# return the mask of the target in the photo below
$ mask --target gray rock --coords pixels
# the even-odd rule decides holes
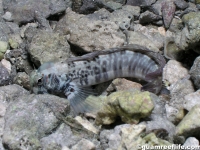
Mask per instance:
[[[163,1],[162,6],[162,13],[163,21],[165,28],[166,28],[168,29],[171,23],[174,16],[175,11],[176,7],[173,1]]]
[[[147,7],[152,5],[152,4],[156,2],[156,0],[127,0],[127,1],[126,5],[139,6]]]
[[[162,6],[163,0],[158,0],[148,8],[150,9],[148,10],[151,10],[154,14],[162,16]]]
[[[85,14],[89,14],[95,12],[93,11],[98,11],[99,9],[104,8],[110,11],[116,10],[121,8],[123,6],[121,5],[125,3],[125,0],[95,0],[97,1],[91,0],[83,0],[82,2],[82,6],[80,8],[79,12]]]
[[[175,133],[176,128],[174,124],[171,122],[165,117],[159,117],[161,118],[156,118],[156,120],[151,121],[147,121],[146,126],[146,132],[149,133],[154,131],[158,131],[157,132],[158,137],[163,139],[170,140],[172,141],[173,139],[173,137]]]
[[[1,61],[4,57],[4,55],[7,50],[8,46],[8,42],[2,41],[0,41],[0,59]]]
[[[83,139],[81,140],[75,145],[70,149],[73,150],[79,150],[83,149],[88,150],[95,150],[96,148],[94,144],[95,143],[93,143],[90,141],[86,139]]]
[[[109,136],[113,131],[113,129],[109,130],[104,130],[101,132],[100,133],[100,140],[102,148],[105,149],[109,148],[108,142],[109,142],[108,138],[109,140]]]
[[[193,108],[191,107],[197,106],[195,105],[200,105],[200,90],[195,91],[197,92],[191,93],[189,94],[184,97],[184,108],[189,111]]]
[[[187,69],[183,67],[181,63],[175,60],[170,60],[166,65],[163,70],[163,80],[166,86],[169,86],[175,83],[179,80],[183,78],[188,76],[189,74]]]
[[[55,96],[49,95],[25,95],[19,97],[14,101],[10,103],[7,109],[5,116],[5,126],[3,136],[3,143],[7,148],[12,149],[37,149],[41,147],[40,139],[52,133],[52,131],[59,127],[61,120],[56,118],[64,114],[69,110],[69,104],[67,100]]]
[[[56,28],[55,27],[55,31],[65,35],[68,34],[68,39],[70,43],[83,49],[86,51],[92,51],[106,49],[113,47],[118,47],[124,44],[125,39],[125,35],[120,31],[119,30],[119,26],[117,26],[114,22],[110,21],[104,21],[98,16],[96,17],[99,17],[95,19],[90,16],[88,16],[77,14],[69,9],[67,9],[66,16],[58,22],[58,24]]]
[[[33,70],[33,66],[31,66],[30,62],[28,60],[27,52],[25,50],[21,49],[15,49],[11,50],[8,50],[5,55],[5,58],[11,62],[13,66],[14,65],[16,67],[17,71],[23,72],[24,71],[28,74]]]
[[[27,23],[31,21],[36,20],[43,26],[44,25],[45,27],[43,20],[47,20],[45,18],[49,17],[50,15],[54,15],[60,13],[60,12],[64,12],[68,5],[71,1],[69,0],[66,1],[62,0],[56,1],[50,0],[42,1],[38,0],[33,2],[34,1],[28,0],[20,0],[18,1],[13,0],[9,1],[3,1],[3,8],[7,11],[11,12],[13,17],[14,22],[15,22],[18,24]]]
[[[158,47],[156,47],[152,39],[149,39],[148,37],[141,33],[137,31],[129,31],[128,34],[129,44],[137,44],[147,47],[147,48],[157,52],[159,51]]]
[[[135,30],[133,31],[139,32],[144,35],[150,40],[153,45],[159,49],[162,49],[164,47],[165,37],[165,29],[162,27],[150,26],[146,27],[139,24],[135,24],[137,25],[134,25],[133,29]]]
[[[12,13],[11,12],[7,12],[1,17],[7,21],[13,21]]]
[[[139,20],[140,23],[143,24],[153,23],[154,22],[162,19],[162,17],[151,12],[147,10],[148,11],[146,11],[140,15]]]
[[[0,61],[0,86],[3,86],[8,85],[12,83],[12,79],[8,70],[6,70],[8,69],[4,67]]]
[[[28,51],[29,52],[31,56],[31,60],[37,65],[35,66],[39,66],[42,64],[46,62],[60,60],[65,60],[71,55],[69,49],[70,47],[67,41],[67,37],[59,34],[60,33],[54,33],[42,30],[34,35],[31,41]]]
[[[183,27],[183,23],[181,19],[180,18],[176,18],[174,17],[170,25],[169,30],[169,31],[173,32],[177,33],[175,32],[180,32],[181,31]]]
[[[186,95],[194,92],[194,88],[192,83],[189,79],[189,77],[188,70],[181,65],[180,63],[174,60],[170,60],[164,68],[163,71],[163,79],[165,86],[169,89],[170,93],[170,97],[171,97],[168,103],[167,102],[165,106],[166,110],[167,118],[174,123],[178,123],[184,116],[185,115],[183,109],[184,102],[184,98]]]
[[[70,128],[70,127],[65,124],[62,123],[55,132],[40,139],[42,149],[61,149],[65,147],[71,147],[77,143],[77,142],[81,140],[81,136],[74,136]]]
[[[9,86],[4,86],[0,87],[0,137],[2,137],[3,136],[5,120],[4,118],[6,111],[7,108],[10,102],[14,100],[18,97],[22,95],[26,95],[30,93],[24,89],[20,86],[16,85],[7,85]],[[2,138],[0,138],[0,149],[3,150],[4,150],[2,143]]]
[[[196,58],[193,65],[190,70],[190,74],[192,79],[194,82],[195,86],[199,89],[200,89],[200,56]]]
[[[174,2],[176,6],[178,9],[182,9],[182,10],[187,8],[188,6],[189,8],[189,4],[184,0],[175,0]]]
[[[200,122],[198,118],[200,117],[200,106],[198,105],[196,106],[194,106],[187,114],[182,120],[176,127],[176,135],[181,136],[187,137],[196,136],[198,137],[199,136]]]
[[[16,76],[14,78],[14,82],[13,80],[14,84],[17,84],[28,90],[30,90],[31,89],[29,79],[29,75],[28,75],[24,72],[18,72]]]
[[[186,146],[199,146],[199,142],[198,139],[197,139],[194,137],[189,137],[189,139],[188,137],[183,145]]]
[[[122,128],[128,128],[132,126],[129,124],[122,124],[124,125],[119,125],[114,128],[115,129],[107,130],[103,130],[100,134],[100,139],[103,150],[104,149],[110,148],[111,149],[116,149],[120,146],[121,138],[121,134],[120,136]]]

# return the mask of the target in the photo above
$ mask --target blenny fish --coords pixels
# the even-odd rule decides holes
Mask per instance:
[[[70,104],[75,112],[78,113],[87,111],[86,105],[83,105],[85,100],[89,95],[93,95],[94,91],[89,87],[120,77],[130,77],[139,79],[147,82],[147,84],[142,87],[142,90],[146,90],[152,92],[156,94],[161,90],[162,84],[162,72],[163,68],[166,63],[165,59],[160,53],[152,51],[145,47],[138,45],[128,45],[117,48],[113,48],[108,50],[97,51],[83,55],[78,57],[70,58],[66,61],[50,62],[45,63],[39,67],[39,69],[32,72],[30,78],[33,93],[39,94],[48,93],[63,96],[70,100]]]

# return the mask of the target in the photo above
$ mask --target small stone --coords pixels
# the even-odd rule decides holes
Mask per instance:
[[[197,105],[193,107],[187,114],[179,124],[177,125],[176,130],[176,135],[180,136],[189,137],[194,136],[198,136],[200,131],[200,119],[199,121],[200,115],[200,106],[198,105]]]
[[[6,51],[8,47],[8,43],[4,41],[0,41],[0,60],[4,58],[4,54]]]
[[[184,10],[185,9],[190,6],[189,5],[185,0],[175,0],[174,2],[177,8]]]
[[[179,80],[183,78],[188,76],[189,74],[188,75],[188,71],[187,69],[183,67],[181,63],[175,60],[170,60],[163,69],[163,80],[166,86],[170,86],[170,85],[175,83]]]
[[[190,74],[192,79],[194,82],[195,86],[199,89],[200,89],[200,56],[196,58],[193,65],[190,70]]]
[[[11,12],[7,12],[1,17],[7,21],[13,21],[12,14]]]
[[[194,106],[199,105],[200,105],[200,90],[197,91],[193,93],[191,93],[185,96],[184,99],[185,103],[184,101],[184,108],[188,110],[189,112]]]
[[[80,141],[70,149],[73,150],[95,150],[96,148],[94,144],[95,143],[93,143],[90,141],[86,139],[83,139]]]
[[[2,59],[1,62],[3,66],[7,69],[10,74],[12,69],[11,67],[12,67],[10,62],[5,59]]]
[[[188,137],[183,145],[184,146],[188,146],[192,147],[199,146],[199,142],[198,139],[197,139],[194,137],[189,137],[189,139]],[[196,149],[195,148],[195,150],[196,150]]]
[[[155,21],[161,20],[162,18],[162,17],[153,13],[149,11],[145,11],[145,12],[141,14],[139,20],[140,24],[146,24],[151,23]]]
[[[78,123],[80,123],[83,127],[89,131],[93,132],[94,134],[98,134],[99,130],[93,126],[90,122],[86,120],[81,118],[80,116],[76,116],[75,119]]]

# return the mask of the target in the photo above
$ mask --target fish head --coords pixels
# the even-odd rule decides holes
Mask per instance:
[[[30,77],[31,92],[36,94],[40,94],[47,93],[47,91],[43,86],[43,74],[42,74],[36,70],[35,70],[31,72]]]

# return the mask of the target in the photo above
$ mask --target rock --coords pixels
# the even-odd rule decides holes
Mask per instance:
[[[8,70],[6,70],[8,69],[4,67],[0,61],[0,86],[3,86],[8,85],[12,83],[12,78]]]
[[[171,98],[169,102],[165,104],[166,110],[167,118],[174,123],[178,123],[184,116],[183,108],[184,100],[184,96],[186,95],[194,92],[194,88],[191,81],[190,82],[189,77],[188,70],[185,68],[178,62],[174,60],[170,60],[166,65],[163,70],[163,80],[165,85],[170,91],[170,96]]]
[[[165,28],[166,28],[168,29],[171,23],[174,16],[175,11],[176,7],[173,1],[164,1],[162,4],[162,12],[163,20]]]
[[[7,12],[1,17],[7,21],[13,21],[12,13],[11,12]]]
[[[155,45],[153,46],[159,48],[157,49],[162,49],[164,46],[165,33],[165,29],[162,27],[158,27],[154,26],[146,27],[139,24],[135,25],[134,24],[134,28],[133,26],[135,32],[138,32],[146,36],[148,39],[149,40],[151,41],[152,45]],[[150,46],[150,43],[147,44]]]
[[[4,86],[0,87],[0,137],[2,137],[3,136],[5,120],[4,118],[6,111],[7,108],[10,102],[14,100],[16,98],[22,95],[27,95],[29,92],[24,89],[20,86],[16,85],[7,85],[9,86]],[[0,149],[3,150],[4,150],[2,143],[2,138],[0,138]]]
[[[26,25],[21,27],[20,34],[20,35],[23,39],[25,37],[24,33],[25,35],[24,31],[25,32],[27,28],[31,27],[36,28],[38,27],[38,23],[30,23],[26,24]]]
[[[170,85],[175,83],[179,80],[185,78],[183,77],[187,77],[189,74],[188,75],[188,71],[187,69],[183,67],[181,63],[175,60],[170,60],[166,65],[163,70],[163,80],[166,86],[170,86]]]
[[[73,135],[73,133],[70,128],[70,127],[65,124],[62,123],[55,132],[52,133],[40,139],[42,149],[62,149],[62,150],[66,147],[70,147],[70,146],[74,145],[81,140],[81,136],[77,136]]]
[[[157,145],[173,145],[167,141],[161,139],[156,137],[157,136],[153,133],[148,134],[145,136],[141,136],[143,132],[145,129],[145,125],[140,124],[138,125],[132,125],[131,127],[127,128],[123,128],[121,132],[121,138],[122,138],[120,147],[118,148],[121,149],[129,149],[127,150],[136,149],[145,149],[145,145],[147,147],[149,147]]]
[[[175,133],[175,129],[176,129],[174,124],[167,119],[167,117],[159,117],[161,118],[156,118],[156,119],[151,121],[147,121],[146,128],[146,132],[149,133],[156,131],[157,131],[157,137],[168,140],[171,139],[173,139],[173,137]]]
[[[113,133],[107,135],[108,137],[108,145],[110,149],[116,149],[120,146],[122,138],[121,140],[121,133],[123,129],[129,128],[132,126],[129,124],[124,124],[122,125],[116,126],[113,131]]]
[[[57,119],[60,115],[64,115],[68,109],[69,111],[69,102],[64,99],[55,96],[49,95],[25,95],[20,97],[19,97],[14,101],[10,103],[7,109],[5,117],[5,126],[3,136],[3,142],[4,146],[10,149],[37,149],[41,147],[40,139],[52,133],[52,131],[59,127],[61,120]]]
[[[162,6],[163,0],[157,0],[156,2],[149,7],[149,10],[153,12],[154,14],[162,16]]]
[[[198,105],[200,105],[200,90],[197,91],[193,93],[191,93],[185,96],[184,99],[185,100],[184,104],[184,108],[189,111],[195,106]]]
[[[66,16],[58,22],[58,24],[56,28],[55,27],[55,31],[65,35],[68,34],[68,39],[70,43],[88,52],[94,51],[97,50],[107,49],[113,47],[117,47],[122,46],[125,41],[125,37],[123,33],[119,30],[119,28],[114,22],[110,21],[104,21],[99,17],[101,16],[96,16],[99,18],[91,18],[91,16],[88,16],[77,14],[69,9],[67,9]]]
[[[162,19],[162,17],[153,13],[149,11],[145,11],[143,14],[142,12],[139,18],[139,20],[140,24],[144,24],[153,23],[154,22]]]
[[[127,1],[126,5],[139,6],[146,7],[151,6],[154,2],[155,4],[156,0],[127,0]]]
[[[151,111],[152,111],[154,106],[152,100],[152,98],[149,92],[129,91],[121,91],[113,93],[106,98],[104,98],[102,107],[101,108],[97,113],[96,122],[96,124],[110,124],[114,122],[115,122],[116,118],[119,116],[123,122],[128,123],[138,123],[140,118],[144,118],[150,115]]]
[[[128,34],[129,44],[136,44],[141,45],[147,47],[147,48],[152,50],[158,52],[159,50],[154,44],[153,40],[151,40],[143,34],[137,31],[128,31]]]
[[[138,83],[130,81],[124,78],[116,78],[118,79],[114,79],[107,89],[108,94],[110,92],[116,91],[129,90],[136,89],[140,90],[140,89],[142,86]]]
[[[89,14],[99,10],[99,9],[104,8],[110,11],[116,10],[121,8],[123,6],[121,5],[125,3],[125,0],[119,0],[121,1],[115,0],[99,0],[95,1],[91,0],[83,0],[82,2],[82,6],[80,8],[79,12],[83,14]]]
[[[177,18],[173,18],[173,19],[170,25],[169,30],[170,31],[176,33],[181,31],[183,27],[183,23],[181,19]]]
[[[10,74],[12,70],[12,68],[11,63],[5,59],[2,59],[1,62],[2,65],[7,69]]]
[[[63,0],[55,1],[57,2],[50,0],[42,1],[38,0],[33,2],[34,1],[28,0],[22,0],[16,1],[13,0],[9,1],[4,1],[3,4],[3,8],[7,11],[11,12],[14,22],[15,22],[20,25],[23,23],[26,23],[36,20],[40,23],[42,22],[42,20],[52,15],[55,15],[61,12],[64,12],[67,7],[68,7],[68,2],[69,4],[70,0],[65,1]]]
[[[16,76],[14,78],[14,82],[13,80],[14,84],[17,84],[28,90],[32,89],[31,88],[30,86],[29,75],[28,75],[24,72],[18,72]]]
[[[78,150],[82,149],[89,150],[95,150],[96,148],[94,144],[95,143],[93,143],[90,141],[86,139],[83,139],[80,141],[70,149],[73,150]]]
[[[109,16],[108,20],[113,22],[119,26],[119,28],[123,31],[129,29],[131,25],[131,21],[133,20],[135,13],[137,16],[137,10],[139,9],[134,10],[136,11],[132,11],[129,9],[125,10],[125,8],[123,9],[117,10],[109,14]],[[132,6],[132,9],[136,8]]]
[[[53,33],[46,31],[41,31],[34,35],[31,41],[30,46],[28,52],[29,52],[31,56],[31,60],[38,66],[46,62],[60,60],[58,61],[65,60],[70,56],[70,52],[69,48],[70,48],[69,44],[68,44],[66,36],[60,35],[58,34],[60,33]]]
[[[183,145],[183,146],[187,147],[185,146],[194,147],[198,147],[199,145],[199,141],[194,137],[189,137],[189,139],[188,137]],[[195,150],[197,150],[196,148]]]
[[[15,49],[19,48],[19,45],[23,42],[19,34],[12,34],[10,35],[9,36],[9,44],[11,48]]]
[[[198,106],[194,106],[187,114],[183,119],[176,127],[176,135],[187,137],[196,136],[198,137],[199,136],[200,122],[198,118],[200,117],[199,114],[200,116],[200,106],[196,105]]]
[[[4,57],[4,55],[8,47],[8,43],[3,41],[0,41],[0,59],[1,61]]]
[[[90,122],[86,120],[81,118],[80,116],[76,116],[75,119],[77,122],[83,126],[83,128],[87,129],[89,131],[93,132],[94,134],[98,134],[98,132],[99,132],[97,128],[93,126]]]
[[[177,35],[175,39],[176,44],[179,49],[184,50],[189,50],[191,49],[198,53],[200,53],[199,48],[198,50],[199,45],[200,37],[199,39],[200,31],[199,27],[200,17],[200,12],[190,12],[182,17],[182,20],[184,24],[184,27],[180,34],[177,34]]]
[[[200,75],[199,77],[200,71],[200,56],[196,58],[192,67],[191,68],[189,72],[191,76],[191,78],[194,82],[195,86],[199,89],[200,89]]]
[[[188,6],[189,8],[189,4],[184,0],[177,0],[173,2],[175,3],[175,4],[178,9],[182,9],[183,10],[187,8]]]

